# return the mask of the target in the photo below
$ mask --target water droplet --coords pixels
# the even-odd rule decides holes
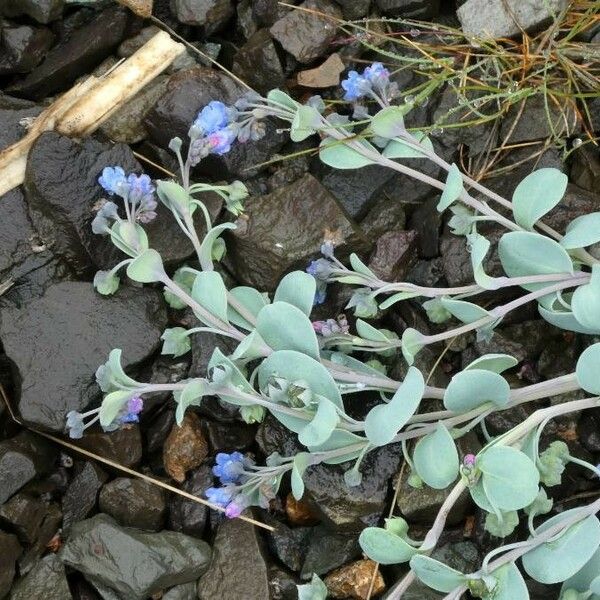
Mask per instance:
[[[437,127],[431,131],[431,133],[432,135],[437,136],[442,135],[444,131],[443,128]]]
[[[409,31],[409,35],[414,38],[419,36],[421,32],[419,31],[421,30],[415,29],[414,28]]]
[[[579,148],[583,143],[582,139],[580,138],[575,138],[572,143],[572,147],[575,148]]]
[[[512,82],[508,89],[508,90],[510,93],[514,93],[517,91],[518,91],[519,86],[517,82]]]
[[[414,104],[415,100],[415,97],[412,95],[406,95],[404,98],[404,102],[407,104]]]

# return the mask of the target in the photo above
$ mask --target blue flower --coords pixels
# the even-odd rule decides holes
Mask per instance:
[[[312,261],[306,269],[306,272],[314,277],[318,280],[322,281],[326,281],[332,272],[332,263],[328,260],[324,258],[319,258],[319,259]]]
[[[380,87],[388,82],[389,76],[389,71],[384,67],[382,63],[378,62],[374,62],[371,66],[366,67],[363,73],[363,77],[365,77],[372,85]]]
[[[117,167],[105,167],[103,170],[101,175],[98,180],[99,183],[110,195],[117,194],[121,195],[127,183],[124,171],[121,167],[115,166]]]
[[[210,148],[210,153],[222,155],[230,151],[232,143],[236,140],[237,134],[231,127],[226,127],[208,135],[207,138]]]
[[[202,133],[205,135],[211,134],[225,127],[229,122],[230,109],[223,103],[219,101],[212,101],[200,111],[195,120],[193,125],[201,129]]]
[[[69,431],[69,437],[73,439],[78,439],[82,438],[85,427],[82,414],[76,411],[70,411],[66,417],[66,426]]]
[[[318,283],[313,302],[313,305],[319,305],[324,303],[326,298],[326,284],[322,285],[324,284],[319,285]]]
[[[218,453],[216,457],[216,463],[212,470],[213,474],[218,477],[223,484],[234,483],[238,483],[247,463],[247,459],[239,452],[234,452],[230,454],[224,453]]]
[[[226,488],[216,488],[212,487],[207,489],[204,493],[207,498],[211,503],[215,504],[224,508],[230,503],[233,497],[233,494],[231,490]]]
[[[341,82],[341,86],[345,91],[344,100],[350,101],[354,101],[364,96],[367,92],[370,86],[370,82],[356,71],[350,71],[347,78]]]
[[[129,198],[133,201],[137,203],[147,198],[152,198],[155,189],[149,176],[145,174],[138,176],[132,172],[127,178],[127,182],[129,186]]]

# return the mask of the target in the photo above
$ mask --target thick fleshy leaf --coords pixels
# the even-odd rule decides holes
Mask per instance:
[[[210,313],[226,323],[228,322],[227,301],[227,291],[221,275],[215,271],[203,271],[197,275],[193,285],[191,295],[194,300]]]
[[[491,594],[485,595],[482,600],[529,600],[529,593],[524,580],[519,570],[514,563],[509,563],[492,572],[491,575],[495,578],[497,582]]]
[[[130,263],[127,267],[127,274],[130,279],[142,283],[148,283],[162,281],[167,277],[163,267],[162,260],[159,253],[153,249],[147,249]]]
[[[541,316],[548,322],[557,327],[570,331],[592,335],[600,334],[600,329],[594,329],[586,328],[577,321],[574,315],[571,311],[551,311],[546,309],[542,306],[538,304],[538,310]]]
[[[412,365],[414,362],[415,355],[424,347],[425,336],[418,331],[412,328],[407,328],[403,333],[401,341],[401,347],[402,353],[408,365]]]
[[[416,554],[410,561],[410,566],[413,571],[420,581],[429,587],[439,592],[448,593],[452,591],[456,588],[465,584],[466,580],[465,575],[458,571],[449,567],[442,563],[427,556]]]
[[[503,354],[486,354],[476,359],[462,370],[481,369],[496,373],[500,373],[517,365],[519,361],[515,358],[509,355]]]
[[[195,379],[189,381],[177,398],[176,421],[179,426],[182,424],[185,414],[185,412],[189,406],[199,406],[203,396],[207,393],[207,385],[205,380],[201,379]]]
[[[303,476],[306,469],[310,463],[310,454],[301,452],[294,457],[291,476],[291,481],[292,493],[295,499],[300,501],[304,494],[304,487]]]
[[[600,328],[600,265],[596,264],[592,266],[592,271],[589,283],[578,287],[573,294],[571,301],[571,307],[574,317],[584,328],[595,330]]]
[[[559,203],[565,193],[569,177],[557,169],[553,168],[543,168],[535,171],[523,179],[518,185],[513,194],[512,200],[514,220],[523,228],[532,229],[534,224]]]
[[[161,337],[163,344],[161,354],[166,355],[171,355],[175,357],[181,356],[191,350],[191,345],[190,338],[188,334],[188,330],[182,327],[166,328]]]
[[[356,150],[350,147],[345,143],[332,138],[326,138],[320,143],[319,157],[322,162],[332,167],[339,169],[354,169],[363,167],[374,163],[374,161],[365,157]],[[376,148],[366,141],[357,142],[367,150],[377,152]]]
[[[572,526],[557,539],[543,544],[526,553],[522,558],[523,566],[528,575],[537,581],[548,584],[561,582],[575,575],[591,558],[597,550],[600,544],[600,522],[595,515],[591,515]],[[540,534],[567,518],[572,517],[577,509],[571,509],[559,514],[544,522],[541,526],[537,528],[536,533]]]
[[[448,172],[444,190],[443,191],[439,202],[437,206],[437,211],[442,212],[457,200],[463,192],[463,182],[462,175],[456,164],[452,164]]]
[[[572,576],[564,582],[561,591],[562,592],[568,589],[573,589],[579,592],[586,592],[590,587],[593,581],[597,581],[600,573],[600,547],[585,564]],[[596,600],[596,596],[594,596],[588,600]]]
[[[459,469],[459,458],[455,443],[443,422],[438,422],[436,430],[420,439],[416,444],[413,456],[414,465],[418,475],[427,485],[435,489],[444,489],[454,481],[458,475]]]
[[[312,420],[298,432],[298,440],[304,445],[308,447],[316,446],[325,443],[339,423],[340,418],[335,404],[328,399],[323,397],[320,400],[315,414]]]
[[[442,306],[455,317],[464,323],[468,324],[490,316],[490,313],[476,304],[461,300],[457,300],[442,296],[441,301]]]
[[[357,319],[356,326],[357,332],[361,338],[372,341],[387,342],[390,340],[382,332],[361,319]]]
[[[315,359],[319,359],[319,351],[317,337],[309,318],[297,307],[286,302],[279,301],[262,308],[257,318],[256,329],[268,345],[275,350],[295,350],[305,354]]]
[[[422,151],[417,147],[409,143],[405,139],[399,138],[393,139],[387,144],[382,153],[384,157],[392,159],[403,158],[422,158],[428,154],[433,152],[433,146],[431,141],[423,132],[413,132],[412,137],[415,143],[417,143],[422,147]],[[405,138],[412,134],[406,133],[403,137]]]
[[[297,585],[298,600],[326,600],[328,593],[328,589],[321,579],[315,574],[313,574],[311,582],[303,585]]]
[[[107,362],[100,366],[96,372],[96,380],[100,388],[104,392],[110,392],[119,389],[128,388],[132,389],[138,387],[140,384],[125,373],[121,364],[122,349],[113,349],[109,354]]]
[[[273,353],[262,362],[258,369],[258,382],[261,390],[266,390],[270,378],[274,376],[281,377],[289,381],[303,380],[314,394],[326,397],[335,404],[338,408],[343,409],[341,394],[333,378],[327,369],[318,361],[300,352],[292,350],[281,350]]]
[[[565,235],[560,242],[561,246],[567,249],[585,248],[600,241],[600,212],[595,212],[583,215],[575,219],[567,226]]]
[[[499,408],[503,408],[508,404],[510,397],[510,386],[500,374],[479,368],[464,370],[454,375],[448,386],[444,395],[444,405],[447,409],[457,413],[466,412],[481,405],[491,402]]]
[[[357,272],[372,278],[376,279],[376,276],[364,263],[354,252],[350,256],[350,262],[353,270]]]
[[[242,305],[249,314],[253,316],[255,321],[257,316],[261,309],[269,303],[268,298],[257,290],[247,286],[238,286],[230,290],[230,295]],[[248,330],[254,329],[254,325],[239,314],[235,309],[228,305],[227,313],[228,317],[228,321],[239,327]]]
[[[511,447],[503,446],[493,446],[478,454],[476,466],[482,473],[483,488],[487,497],[491,504],[501,510],[506,511],[518,510],[527,506],[536,499],[539,485],[539,473],[534,463],[522,452]]]
[[[377,527],[368,527],[361,532],[359,539],[359,543],[364,553],[371,559],[381,564],[389,565],[407,562],[417,553],[418,549],[412,546],[397,534],[385,529]]]
[[[188,192],[180,185],[174,181],[162,180],[157,181],[157,194],[162,203],[173,212],[180,216],[185,216],[190,210],[190,206],[191,198]]]
[[[404,116],[407,111],[407,107],[397,106],[389,106],[381,110],[371,118],[370,128],[376,136],[390,139],[404,134],[406,131],[404,124]]]
[[[216,226],[209,230],[207,234],[205,235],[200,247],[199,258],[203,270],[208,270],[212,269],[214,253],[213,250],[215,243],[221,238],[219,237],[225,230],[233,230],[238,227],[233,223],[227,223],[223,223]]]
[[[267,99],[272,102],[292,110],[296,110],[300,105],[299,103],[294,100],[286,93],[278,89],[271,89],[267,95]]]
[[[576,369],[576,375],[579,385],[587,392],[596,395],[600,395],[600,342],[587,347],[580,356],[577,362]]]
[[[274,297],[274,301],[281,301],[286,302],[295,306],[302,311],[305,315],[310,316],[313,306],[316,289],[316,279],[307,273],[302,271],[294,271],[283,277],[276,290]]]
[[[336,429],[332,433],[328,440],[322,444],[309,447],[311,453],[317,453],[332,450],[337,450],[343,448],[350,448],[355,445],[356,448],[338,456],[322,461],[327,464],[338,464],[356,459],[359,455],[367,442],[368,441],[364,438],[346,430]]]
[[[365,434],[371,443],[376,446],[382,446],[388,444],[413,415],[417,409],[422,398],[425,388],[424,380],[420,371],[414,367],[410,367],[404,380],[388,404],[381,404],[372,408],[367,415],[365,421]]]
[[[474,233],[467,236],[468,242],[470,247],[470,251],[472,267],[476,283],[485,289],[497,289],[497,284],[496,279],[486,274],[483,266],[483,262],[490,249],[491,244],[485,237],[479,234]]]
[[[106,427],[111,424],[128,401],[132,397],[134,392],[130,390],[116,390],[106,395],[103,400],[99,411],[100,423],[101,427]]]
[[[320,126],[322,119],[320,114],[314,107],[307,105],[302,105],[297,108],[296,113],[292,121],[290,131],[290,139],[295,142],[299,142],[314,134]]]
[[[573,273],[573,265],[571,259],[564,248],[557,242],[545,236],[536,233],[519,231],[511,231],[501,237],[498,247],[499,256],[505,273],[510,277],[518,277],[530,275]],[[548,283],[535,283],[522,286],[531,291],[546,287]]]

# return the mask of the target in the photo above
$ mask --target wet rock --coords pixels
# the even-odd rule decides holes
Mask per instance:
[[[203,26],[207,35],[210,35],[221,29],[234,14],[234,9],[231,0],[171,0],[171,9],[178,21],[187,25],[198,26]]]
[[[385,584],[377,565],[373,560],[360,560],[337,569],[327,576],[324,581],[332,598],[345,599],[365,600],[372,596],[376,596],[384,591]],[[373,577],[376,572],[375,578],[372,584]]]
[[[50,554],[38,562],[27,575],[16,582],[13,588],[10,596],[10,600],[31,600],[35,598],[43,598],[46,600],[71,600],[72,596],[68,584],[63,564],[56,554]]]
[[[500,138],[510,144],[515,144],[547,138],[556,134],[567,136],[578,130],[578,117],[569,104],[558,106],[551,102],[546,106],[545,100],[542,94],[538,94],[527,99],[524,110],[520,113],[520,103],[515,104],[510,108],[501,122],[500,133]],[[507,134],[512,130],[510,138]]]
[[[254,33],[235,55],[233,65],[233,72],[254,89],[262,94],[284,85],[285,77],[278,54],[272,39],[267,29],[262,29]]]
[[[38,99],[66,89],[80,76],[88,73],[113,51],[123,39],[128,21],[127,10],[121,7],[109,7],[100,13],[90,22],[75,30],[68,39],[51,50],[43,62],[21,81],[9,86],[6,91],[15,95],[33,99]]]
[[[267,566],[263,557],[261,543],[257,529],[251,524],[238,519],[224,520],[219,525],[213,547],[213,556],[207,571],[198,582],[198,600],[212,600],[219,598],[230,600],[269,600],[269,592],[267,572]]]
[[[0,29],[0,75],[29,72],[41,61],[52,44],[54,36],[50,30],[42,27],[38,28],[25,25],[7,25]]]
[[[298,596],[297,585],[300,583],[287,572],[277,566],[271,565],[269,568],[269,587],[271,600],[297,600]]]
[[[263,515],[263,519],[266,524],[274,527],[274,531],[268,531],[267,537],[270,550],[286,567],[293,571],[298,572],[302,569],[311,538],[315,528],[311,527],[299,527],[291,528],[271,517],[267,515]]]
[[[293,495],[290,493],[286,496],[285,505],[285,511],[289,522],[293,525],[312,525],[318,522],[318,516],[312,507],[304,500],[296,500]]]
[[[22,122],[27,119],[32,119],[41,113],[43,108],[29,101],[11,97],[4,94],[0,93],[0,150],[12,145],[23,137],[27,131]]]
[[[302,569],[301,574],[302,579],[310,579],[313,573],[322,575],[346,563],[359,557],[361,553],[356,534],[350,534],[336,533],[323,526],[319,526],[313,529],[313,533],[310,539],[310,543]]]
[[[514,357],[520,362],[524,360],[528,355],[527,351],[523,345],[503,335],[503,330],[497,330],[489,341],[481,340],[476,340],[472,347],[462,353],[462,362],[463,368],[477,358],[486,354],[508,354]]]
[[[336,28],[330,19],[298,10],[293,10],[275,22],[270,29],[271,34],[283,47],[289,53],[302,64],[307,64],[326,53],[336,34]],[[300,5],[301,7],[327,14],[335,18],[341,18],[342,12],[338,6],[328,0],[308,0]]]
[[[14,437],[0,442],[0,504],[2,504],[30,481],[49,472],[56,458],[56,451],[46,442],[33,434],[22,432]]]
[[[371,4],[371,0],[335,0],[341,6],[344,19],[351,20],[359,19],[367,15]]]
[[[62,499],[63,521],[63,531],[68,532],[72,524],[84,519],[90,514],[96,504],[98,493],[108,476],[99,466],[92,462],[87,461],[77,465],[75,473]]]
[[[0,507],[0,524],[4,529],[8,529],[16,534],[20,542],[26,545],[31,545],[35,540],[42,522],[46,505],[40,498],[33,497],[25,493],[21,492],[16,494]]]
[[[78,445],[99,456],[106,458],[126,467],[134,467],[140,463],[142,456],[142,444],[140,431],[137,426],[130,427],[107,433],[96,431],[86,432],[86,434],[82,439],[78,441]]]
[[[237,221],[238,228],[233,232],[228,248],[233,269],[239,280],[245,284],[265,290],[272,290],[283,275],[293,268],[304,269],[311,255],[318,254],[326,232],[334,232],[341,243],[352,234],[352,227],[326,188],[312,175],[306,174],[299,180],[268,195],[249,197],[245,204],[245,213]]]
[[[203,535],[209,511],[207,506],[198,502],[195,502],[179,495],[174,494],[171,497],[169,505],[169,528],[192,536],[199,537]],[[214,479],[210,465],[202,465],[191,473],[186,481],[182,486],[183,490],[198,497],[203,498],[205,490],[214,485]]]
[[[229,105],[239,98],[245,90],[225,74],[208,68],[198,67],[174,74],[169,81],[167,91],[148,113],[145,123],[151,138],[158,145],[165,148],[173,137],[177,136],[185,141],[190,126],[200,109],[213,100],[219,100]],[[230,152],[222,156],[212,155],[203,160],[196,169],[196,173],[225,178],[239,177],[245,179],[255,175],[259,169],[255,166],[272,158],[273,154],[283,145],[285,138],[284,133],[277,133],[277,125],[270,120],[266,120],[266,134],[260,141],[234,144]]]
[[[42,555],[46,553],[51,546],[51,542],[60,532],[62,520],[62,513],[57,503],[52,502],[44,506],[43,518],[38,530],[34,541],[32,545],[28,547],[21,557],[18,562],[20,575],[24,575],[30,572]]]
[[[407,273],[416,262],[417,256],[417,234],[413,231],[390,231],[382,236],[377,240],[375,250],[371,256],[368,265],[371,270],[381,279],[385,281],[401,281],[405,279]]]
[[[242,423],[221,423],[213,421],[203,421],[203,427],[212,455],[221,452],[231,452],[235,450],[242,451],[247,449],[254,443],[255,427]]]
[[[15,573],[15,563],[21,553],[22,549],[15,535],[10,534],[0,531],[0,546],[3,550],[0,554],[0,598],[4,598],[9,592]]]
[[[162,596],[162,600],[196,600],[196,584],[193,582],[182,584],[183,585],[176,586],[170,589]]]
[[[138,143],[146,138],[148,134],[144,121],[146,114],[166,90],[167,76],[158,76],[116,112],[101,126],[100,130],[109,138],[114,141],[130,144]]]
[[[440,6],[440,0],[376,0],[377,7],[385,14],[407,18],[422,19],[429,19],[438,14]]]
[[[165,469],[172,478],[179,482],[183,482],[188,471],[200,465],[208,455],[208,446],[202,430],[201,422],[198,416],[191,411],[187,411],[181,425],[174,424],[172,429],[165,443],[163,454],[163,461]]]
[[[23,15],[27,15],[40,23],[48,23],[59,18],[62,14],[65,0],[0,0],[0,14],[10,17],[15,17]]]
[[[519,34],[522,29],[528,32],[538,31],[551,21],[553,14],[558,14],[567,5],[567,0],[536,0],[527,3],[511,0],[506,4],[501,0],[491,0],[483,4],[477,0],[467,0],[457,11],[457,15],[461,23],[464,33],[468,36],[487,38],[509,37]]]
[[[206,571],[211,557],[210,547],[205,542],[174,532],[149,533],[118,526],[112,518],[103,513],[74,525],[70,536],[59,554],[64,564],[81,573],[94,586],[111,591],[118,598],[127,598],[133,600],[143,600],[164,589],[194,581]]]
[[[345,69],[345,65],[338,54],[334,53],[327,58],[321,65],[313,69],[302,71],[297,74],[297,82],[300,86],[312,88],[325,88],[339,85],[340,79],[340,75]]]
[[[99,500],[100,511],[112,517],[122,526],[156,531],[160,529],[162,525],[166,508],[165,493],[163,489],[147,481],[133,478],[120,477],[104,485],[100,491]]]
[[[4,310],[0,323],[0,335],[6,353],[13,362],[19,390],[16,407],[24,420],[32,425],[56,431],[64,431],[65,415],[71,410],[82,410],[99,394],[93,377],[97,369],[114,347],[123,349],[124,368],[128,368],[146,358],[158,345],[160,336],[166,324],[166,314],[159,294],[153,290],[126,288],[120,290],[115,296],[105,297],[98,295],[89,283],[77,282],[65,282],[51,286],[42,298],[36,299],[21,309]]]
[[[600,155],[596,148],[590,148],[589,145],[581,145],[573,154],[570,177],[573,183],[581,188],[591,192],[600,189]]]

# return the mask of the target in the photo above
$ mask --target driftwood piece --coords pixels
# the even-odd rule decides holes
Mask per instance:
[[[0,196],[23,183],[28,153],[35,140],[45,131],[54,130],[73,137],[83,137],[93,132],[116,111],[165,69],[180,54],[185,50],[185,45],[176,42],[165,32],[161,31],[154,36],[128,59],[101,78],[91,77],[70,89],[38,116],[22,139],[0,152]]]

